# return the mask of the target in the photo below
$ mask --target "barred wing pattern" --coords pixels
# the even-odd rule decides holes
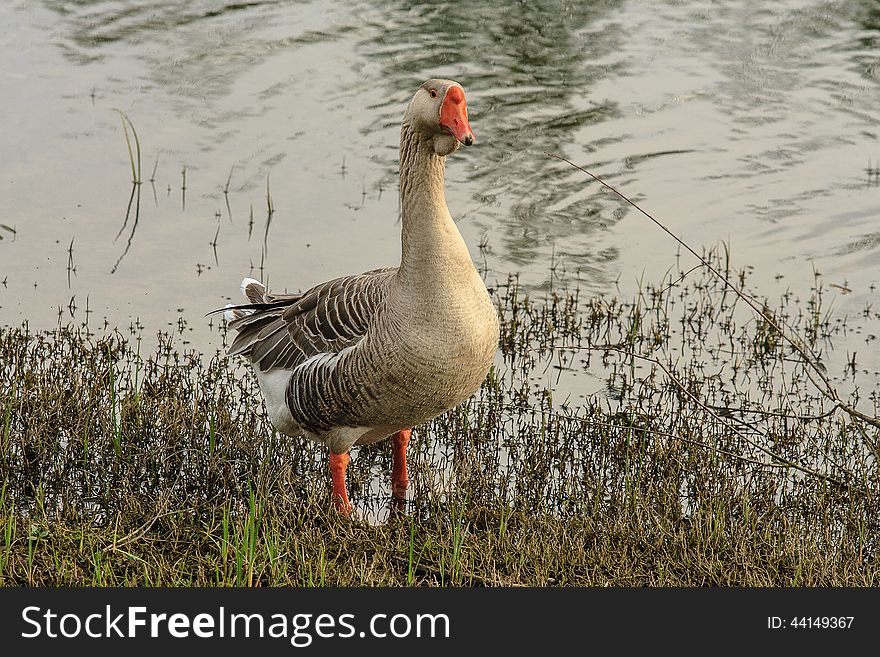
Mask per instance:
[[[372,317],[385,302],[390,281],[397,268],[385,268],[335,279],[319,285],[301,294],[281,295],[268,295],[262,285],[251,283],[245,291],[252,304],[238,307],[252,311],[228,324],[239,332],[228,351],[230,355],[244,355],[262,372],[278,369],[293,370],[308,360],[322,354],[332,355],[358,343],[365,333]]]

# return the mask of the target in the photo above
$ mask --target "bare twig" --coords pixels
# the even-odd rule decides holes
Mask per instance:
[[[880,419],[866,414],[843,401],[825,372],[825,368],[813,355],[798,337],[793,335],[754,299],[734,284],[723,274],[662,223],[621,192],[588,170],[557,154],[544,152],[549,156],[564,162],[586,174],[619,197],[649,219],[697,259],[741,299],[746,303],[797,352],[812,371],[807,373],[810,380],[816,388],[839,408],[854,418],[861,420],[880,429]],[[819,379],[818,383],[813,375]]]

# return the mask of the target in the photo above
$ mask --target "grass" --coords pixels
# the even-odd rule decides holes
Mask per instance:
[[[127,115],[121,109],[113,108],[115,112],[119,113],[127,148],[132,176],[132,183],[135,185],[141,185],[141,149],[138,136],[133,124]],[[135,151],[132,150],[131,139],[129,135],[130,128],[135,144]]]
[[[824,309],[820,275],[809,299],[760,300],[765,314],[758,316],[703,267],[644,286],[633,299],[582,298],[578,290],[558,290],[534,299],[511,280],[494,292],[503,326],[498,362],[480,391],[469,402],[415,431],[410,447],[411,497],[405,514],[389,508],[390,449],[382,443],[356,450],[349,469],[350,500],[367,519],[342,519],[332,509],[326,453],[310,443],[276,434],[264,415],[254,378],[240,362],[179,348],[174,334],[162,334],[154,352],[142,355],[140,339],[117,331],[96,335],[83,326],[61,326],[51,332],[0,326],[0,581],[3,585],[240,586],[430,585],[435,586],[529,585],[533,586],[612,585],[876,586],[880,581],[876,386],[823,363],[839,401],[811,381],[812,367],[777,333],[784,325],[820,363],[846,324]],[[746,290],[749,270],[733,271],[726,250],[704,255]],[[597,394],[564,396],[565,380],[597,381]]]

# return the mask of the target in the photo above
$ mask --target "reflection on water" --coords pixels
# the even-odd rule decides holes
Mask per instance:
[[[389,3],[382,13],[382,24],[388,28],[360,45],[365,56],[380,63],[385,86],[391,89],[411,89],[439,67],[462,80],[469,90],[478,135],[488,147],[477,150],[469,177],[475,198],[480,202],[483,230],[492,231],[510,266],[516,270],[547,254],[547,245],[558,242],[557,252],[577,254],[585,267],[601,258],[593,247],[593,240],[615,216],[601,217],[602,203],[594,197],[579,198],[572,188],[573,171],[544,155],[545,151],[557,152],[572,142],[576,128],[599,123],[618,115],[614,100],[591,98],[592,83],[606,75],[623,73],[624,63],[608,60],[622,39],[622,25],[615,23],[597,24],[618,9],[621,3],[568,3],[553,1],[514,3],[499,12],[497,3],[485,2],[427,3],[407,12],[407,2]]]
[[[729,240],[736,263],[754,265],[765,294],[809,289],[814,265],[833,283],[853,291],[837,300],[837,310],[854,314],[875,302],[880,246],[877,236],[878,184],[866,169],[880,161],[878,140],[880,10],[875,2],[629,2],[421,2],[285,2],[24,0],[2,4],[0,92],[6,100],[0,137],[0,194],[5,199],[3,224],[16,229],[16,240],[0,241],[0,321],[48,323],[75,292],[119,325],[134,317],[160,328],[181,308],[198,325],[202,313],[235,294],[240,276],[264,274],[274,287],[300,288],[339,274],[392,264],[399,258],[396,192],[397,135],[400,117],[413,89],[428,76],[452,77],[464,83],[478,144],[456,155],[448,166],[448,204],[491,284],[517,271],[528,286],[545,289],[564,275],[592,293],[629,293],[640,276],[657,277],[677,258],[677,247],[616,197],[548,153],[557,153],[591,169],[632,197],[696,247]],[[116,243],[131,194],[125,145],[113,107],[126,111],[141,137],[144,165],[156,163],[150,191]],[[65,281],[66,246],[76,237],[78,273],[69,291]],[[215,337],[194,338],[208,350]]]

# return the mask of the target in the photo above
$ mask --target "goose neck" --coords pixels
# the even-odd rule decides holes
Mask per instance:
[[[405,122],[401,132],[400,157],[400,195],[402,256],[399,277],[402,282],[418,286],[433,285],[451,268],[461,264],[465,257],[470,265],[469,254],[447,208],[444,191],[445,157],[435,154],[431,138],[422,136]]]
[[[405,122],[401,130],[400,153],[400,194],[402,221],[417,219],[429,213],[444,210],[448,213],[444,192],[445,157],[439,156],[434,153],[431,139],[420,134]]]

